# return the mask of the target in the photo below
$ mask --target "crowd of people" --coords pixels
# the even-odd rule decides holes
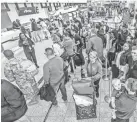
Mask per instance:
[[[75,72],[76,67],[81,65],[81,78],[91,78],[91,82],[94,83],[95,87],[96,97],[99,98],[99,83],[102,76],[102,68],[106,68],[106,64],[105,66],[104,63],[107,59],[108,64],[107,65],[108,70],[112,72],[112,86],[113,88],[112,95],[108,97],[105,97],[105,99],[109,104],[112,109],[112,122],[129,122],[129,119],[133,114],[136,108],[137,98],[137,25],[137,15],[136,18],[136,22],[132,25],[134,25],[134,33],[131,33],[130,28],[129,29],[131,23],[123,19],[122,23],[115,24],[115,28],[110,28],[108,24],[104,21],[98,23],[94,22],[91,16],[88,16],[88,12],[85,12],[85,14],[81,14],[77,17],[72,17],[71,21],[63,21],[59,16],[48,19],[39,18],[37,23],[35,19],[31,19],[31,28],[32,32],[24,27],[20,24],[14,24],[15,29],[21,29],[21,33],[19,35],[19,46],[24,48],[23,49],[27,59],[21,59],[15,57],[13,52],[10,50],[6,50],[3,52],[8,61],[5,66],[4,71],[5,76],[8,81],[2,79],[2,83],[6,88],[2,88],[2,118],[3,122],[10,122],[14,121],[18,119],[26,113],[27,107],[25,101],[29,99],[28,105],[33,105],[38,103],[37,98],[39,90],[36,82],[34,77],[37,73],[37,68],[39,68],[35,54],[34,45],[43,40],[50,39],[50,37],[53,42],[53,46],[45,49],[44,53],[49,60],[44,64],[43,69],[43,73],[44,85],[50,84],[56,94],[59,88],[61,92],[63,101],[67,101],[67,96],[65,84],[69,81],[69,75]],[[9,82],[15,82],[19,87],[19,89],[11,85]],[[57,105],[57,100],[56,98],[51,101],[53,105]],[[21,113],[14,117],[13,113],[17,113],[18,109]],[[70,64],[70,73],[66,70]],[[26,60],[25,66],[21,63]],[[29,66],[30,69],[31,70],[27,70]],[[26,64],[30,64],[30,66],[26,65]],[[7,89],[7,86],[11,88]],[[16,28],[15,25],[19,26]],[[23,94],[25,97],[24,99]]]

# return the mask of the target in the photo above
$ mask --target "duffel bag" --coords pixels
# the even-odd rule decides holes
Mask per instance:
[[[73,82],[72,85],[73,88],[75,93],[81,95],[89,95],[94,93],[94,85],[92,84],[91,86],[92,81],[93,80],[89,79],[85,78],[87,79],[82,79],[79,81]]]
[[[45,84],[47,85],[44,85],[40,88],[38,96],[39,94],[40,96],[41,101],[42,100],[49,101],[53,101],[55,97],[56,94],[54,90],[50,84]]]

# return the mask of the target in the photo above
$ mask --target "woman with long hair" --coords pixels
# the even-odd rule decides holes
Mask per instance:
[[[126,75],[128,71],[128,65],[130,61],[131,57],[132,59],[131,54],[131,44],[128,42],[123,45],[123,50],[117,54],[116,59],[116,65],[120,72],[124,72],[121,74],[123,74],[121,78],[119,79],[125,79],[126,77]]]
[[[23,33],[20,33],[19,36],[19,46],[22,47],[23,47],[24,52],[28,60],[29,60],[35,63],[36,67],[39,68],[38,64],[37,63],[36,54],[35,56],[34,42],[30,39],[32,38],[30,38]]]

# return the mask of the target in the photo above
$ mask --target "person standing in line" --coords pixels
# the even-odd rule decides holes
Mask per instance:
[[[129,64],[129,69],[127,74],[127,78],[132,78],[137,79],[137,46],[133,46],[132,49],[131,53],[132,57],[132,60],[130,57],[130,60],[128,64]]]
[[[25,55],[26,55],[27,59],[35,63],[36,67],[39,68],[38,64],[37,63],[36,54],[35,56],[34,42],[30,39],[32,38],[28,38],[25,34],[21,33],[19,35],[19,47],[23,47]]]
[[[6,50],[3,52],[4,56],[8,59],[8,61],[5,65],[4,70],[4,74],[7,79],[11,82],[16,82],[16,83],[20,89],[26,97],[26,99],[30,101],[29,103],[30,105],[38,103],[36,99],[36,96],[38,92],[38,90],[36,82],[34,78],[34,73],[33,75],[30,71],[29,73],[26,68],[24,69],[23,67],[25,66],[22,65],[23,61],[27,61],[27,59],[23,59],[14,57],[14,53],[10,50]],[[32,65],[33,65],[32,61],[31,64]]]
[[[64,34],[62,35],[64,35],[64,39],[62,40],[64,40],[62,46],[64,49],[64,53],[66,56],[64,57],[68,56],[68,60],[67,58],[68,63],[72,60],[70,59],[74,60],[72,58],[74,54],[74,44],[73,40],[69,37],[69,33],[67,31],[65,32],[64,30]],[[73,68],[72,63],[70,63],[71,73],[74,73],[74,69]],[[63,58],[63,57],[62,56],[62,58]],[[64,58],[64,60],[65,60],[65,59]]]
[[[60,38],[56,33],[56,32],[55,28],[51,27],[49,30],[51,34],[51,38],[54,44],[54,42],[61,42]]]
[[[98,55],[96,51],[91,51],[89,54],[89,56],[87,60],[86,58],[85,68],[87,73],[86,73],[88,77],[91,77],[91,83],[92,81],[91,85],[93,82],[95,86],[96,96],[98,99],[99,95],[99,84],[102,74],[102,66],[100,60],[98,59]]]
[[[21,33],[22,33],[28,37],[28,38],[32,38],[32,36],[30,30],[25,28],[26,27],[22,26],[20,27]]]
[[[97,36],[95,31],[93,28],[90,33],[90,38],[87,43],[86,48],[86,53],[89,54],[92,50],[97,52],[98,54],[98,56],[102,62],[103,58],[103,43],[101,38]]]
[[[32,37],[35,42],[41,42],[42,39],[41,38],[38,32],[39,29],[40,31],[40,28],[38,28],[37,24],[35,20],[36,19],[32,19],[30,20],[31,22],[31,27],[32,33]]]
[[[65,85],[65,77],[63,77],[64,73],[64,68],[66,67],[64,62],[62,58],[58,56],[56,56],[55,57],[54,52],[52,48],[46,48],[45,50],[45,54],[49,60],[49,61],[44,64],[43,71],[43,77],[45,84],[50,84],[53,89],[54,89],[55,93],[57,93],[58,88],[59,88],[62,94],[62,98],[65,102],[67,99],[67,95]],[[57,105],[57,101],[56,98],[52,101],[53,105]]]
[[[78,33],[78,30],[77,29],[73,29],[72,27],[71,33],[73,36],[77,49],[77,51],[76,51],[78,54],[81,61],[81,77],[85,77],[84,70],[84,66],[85,62],[82,50],[83,50],[83,47],[84,45],[82,40]]]

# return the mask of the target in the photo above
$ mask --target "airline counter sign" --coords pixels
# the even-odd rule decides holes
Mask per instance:
[[[39,7],[23,7],[18,10],[18,14],[19,16],[23,16],[28,15],[35,14],[39,13],[38,8]]]

